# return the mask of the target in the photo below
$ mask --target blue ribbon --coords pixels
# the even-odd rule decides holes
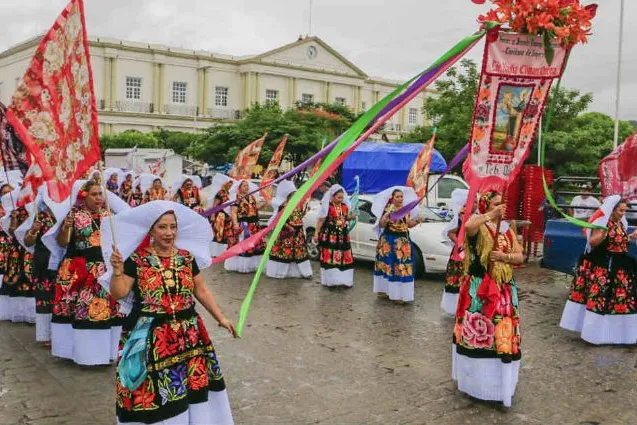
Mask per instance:
[[[134,391],[141,386],[147,377],[146,358],[146,346],[148,337],[153,319],[152,317],[141,316],[138,320],[134,328],[124,346],[122,353],[122,357],[117,368],[120,380],[123,386],[129,390]]]

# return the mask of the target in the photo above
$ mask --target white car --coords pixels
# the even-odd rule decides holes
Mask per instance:
[[[430,273],[445,273],[452,247],[443,239],[442,232],[449,218],[442,218],[435,213],[447,213],[441,210],[424,208],[418,210],[417,215],[425,217],[425,222],[411,229],[410,236],[414,245],[413,253],[414,257],[415,275],[419,276]],[[357,224],[350,234],[352,249],[354,257],[359,260],[370,261],[375,261],[378,236],[374,226],[377,218],[371,213],[372,197],[367,195],[361,195],[359,199],[359,207],[360,213]],[[319,201],[313,200],[310,204],[310,210],[304,219],[304,224],[308,241],[308,250],[314,259],[318,259],[318,249],[311,241],[315,231],[320,205]]]

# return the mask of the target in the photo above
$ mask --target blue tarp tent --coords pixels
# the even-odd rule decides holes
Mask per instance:
[[[387,143],[363,142],[344,162],[342,166],[342,184],[350,194],[355,186],[354,178],[357,174],[360,178],[360,193],[375,194],[392,186],[405,184],[411,167],[423,147],[423,143]],[[439,173],[445,170],[447,166],[446,161],[438,151],[434,151],[431,164],[430,173]]]

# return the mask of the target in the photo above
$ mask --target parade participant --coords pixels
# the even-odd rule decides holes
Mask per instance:
[[[167,191],[164,186],[162,179],[153,175],[152,185],[150,188],[144,191],[144,197],[142,203],[144,204],[152,201],[161,200],[167,200]],[[142,175],[140,179],[145,180],[148,178],[147,175]],[[144,182],[142,182],[142,186],[144,186]]]
[[[307,249],[305,231],[302,220],[307,212],[307,204],[303,204],[294,209],[273,246],[266,267],[266,275],[272,278],[282,279],[287,278],[297,278],[301,277],[307,279],[312,277],[312,269]],[[290,198],[297,191],[293,181],[284,180],[277,187],[276,198],[272,201],[273,213],[271,222],[276,218],[277,214],[285,208]]]
[[[501,195],[495,191],[487,191],[481,195],[478,207],[479,214],[472,216],[465,225],[466,234],[465,245],[465,269],[468,276],[461,285],[453,337],[452,376],[457,383],[459,390],[477,399],[502,402],[506,407],[510,407],[517,383],[521,357],[520,344],[520,330],[518,310],[518,292],[513,275],[513,265],[523,264],[523,255],[515,233],[506,222],[498,223],[506,211]]]
[[[119,195],[121,199],[125,202],[130,205],[132,200],[133,194],[133,172],[128,172],[124,174],[124,180],[120,186]]]
[[[12,238],[8,232],[8,228],[10,221],[7,221],[9,217],[7,211],[12,209],[12,204],[11,192],[15,189],[10,183],[4,183],[0,188],[1,201],[0,206],[0,282],[2,282],[6,269],[9,251],[12,244]],[[0,321],[11,320],[12,315],[11,303],[7,287],[0,284]],[[3,223],[6,223],[7,229],[5,232]]]
[[[376,251],[373,291],[380,296],[384,296],[397,303],[413,302],[414,298],[414,275],[411,242],[409,235],[409,229],[421,223],[422,219],[412,219],[409,214],[398,220],[392,220],[390,216],[392,212],[397,211],[404,205],[417,200],[417,196],[413,188],[397,186],[383,191],[374,197],[372,205],[372,212],[377,218],[376,228],[379,235]]]
[[[248,194],[257,190],[257,186],[246,180],[242,180],[234,183],[231,189],[230,196],[230,200],[238,202],[231,207],[231,217],[233,228],[232,234],[228,236],[228,248],[259,232],[261,228],[259,221],[259,211],[263,204],[259,204],[254,196]],[[251,273],[256,271],[265,250],[265,243],[263,240],[258,243],[256,247],[225,261],[224,266],[226,270],[242,273]]]
[[[7,263],[2,285],[6,290],[10,298],[11,314],[11,321],[17,323],[21,322],[36,323],[36,311],[33,280],[33,254],[26,251],[24,247],[15,236],[15,230],[29,218],[29,211],[24,207],[18,207],[14,204],[19,198],[20,189],[16,189],[9,195],[11,204],[4,206],[9,215],[5,216],[4,220],[9,219],[8,233],[12,238],[7,257]]]
[[[44,184],[40,188],[28,220],[16,230],[16,238],[23,243],[26,249],[33,254],[33,281],[35,289],[36,315],[36,341],[50,345],[51,329],[52,306],[55,294],[54,290],[57,273],[49,268],[50,252],[41,239],[54,225],[56,221],[54,210],[59,211],[63,206],[55,203],[49,198],[47,188]]]
[[[351,247],[349,233],[349,223],[355,216],[349,212],[349,198],[344,188],[339,185],[332,185],[322,198],[313,242],[318,245],[320,258],[321,272],[321,284],[326,287],[335,286],[352,287],[354,283],[353,279],[354,273],[353,257]]]
[[[128,204],[131,207],[136,207],[143,204],[144,193],[141,188],[141,178],[138,177],[133,184],[133,191],[130,197]]]
[[[101,219],[111,214],[105,207],[103,190],[94,180],[90,181],[79,181],[74,184],[71,199],[77,202],[63,220],[56,237],[59,246],[67,248],[66,255],[60,266],[55,288],[56,295],[53,306],[52,329],[52,355],[67,358],[81,365],[106,365],[116,358],[116,346],[122,327],[115,321],[118,314],[116,303],[98,283],[96,279],[106,271],[100,245]],[[115,213],[127,209],[127,205],[112,193],[107,192],[108,205]]]
[[[219,256],[227,249],[228,237],[232,232],[233,228],[231,216],[231,208],[228,207],[214,214],[209,217],[213,232],[213,241],[211,245],[211,254],[214,259]],[[224,174],[216,174],[213,179],[212,186],[213,208],[222,205],[229,201],[230,191],[234,181]]]
[[[586,229],[588,243],[584,255],[580,258],[567,303],[564,309],[560,326],[568,330],[581,332],[581,338],[592,344],[637,344],[637,284],[635,277],[637,266],[635,261],[628,253],[628,242],[637,238],[637,232],[627,233],[628,226],[625,216],[628,203],[617,194],[606,198],[601,207],[591,218],[590,222],[604,229]]]
[[[195,176],[182,175],[180,179],[174,184],[175,195],[173,200],[201,214],[203,211],[201,198],[199,193],[201,181],[201,179],[198,179],[199,185],[195,184]]]
[[[207,424],[231,425],[233,420],[225,383],[213,346],[203,320],[196,310],[197,300],[218,323],[236,337],[235,327],[223,314],[200,272],[211,264],[209,245],[212,239],[212,231],[207,220],[182,205],[166,201],[155,201],[129,211],[114,218],[115,237],[111,239],[108,222],[102,239],[104,246],[116,246],[116,250],[104,251],[110,264],[106,275],[112,295],[134,305],[122,335],[120,346],[121,352],[116,379],[116,410],[118,423]]]
[[[460,229],[461,220],[465,211],[464,207],[467,201],[468,195],[468,190],[462,189],[455,189],[451,195],[451,210],[454,216],[444,228],[441,236],[450,242],[452,249],[446,268],[445,285],[441,302],[441,309],[447,314],[455,316],[461,283],[465,275],[463,261],[453,259],[454,250],[457,240],[457,236]]]
[[[120,177],[121,170],[116,168],[108,168],[104,173],[104,178],[106,182],[106,189],[115,194],[119,196],[120,186],[121,182]]]

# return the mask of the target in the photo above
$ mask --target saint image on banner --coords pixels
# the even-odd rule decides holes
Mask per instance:
[[[524,112],[529,102],[532,87],[526,86],[518,86],[502,84],[499,88],[496,111],[495,126],[491,146],[491,153],[513,153],[517,146]]]

